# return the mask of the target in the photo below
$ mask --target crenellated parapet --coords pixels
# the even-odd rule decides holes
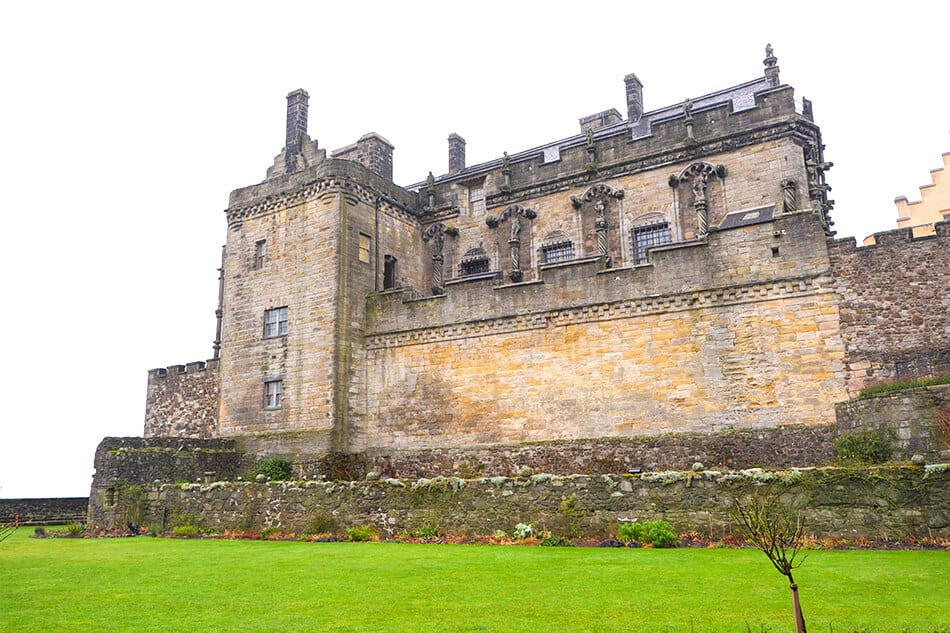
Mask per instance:
[[[148,377],[144,437],[213,438],[216,434],[219,400],[219,359],[211,359],[149,370]]]

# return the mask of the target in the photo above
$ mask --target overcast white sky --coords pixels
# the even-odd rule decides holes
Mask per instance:
[[[0,497],[88,495],[95,448],[101,437],[142,435],[147,369],[209,358],[211,354],[220,248],[225,238],[224,210],[230,190],[259,182],[284,141],[285,94],[299,86],[310,91],[310,135],[331,151],[375,130],[395,144],[395,181],[403,186],[446,171],[446,136],[454,131],[466,138],[469,165],[575,134],[578,117],[614,107],[625,114],[623,75],[635,71],[644,84],[645,109],[651,110],[761,76],[765,43],[773,43],[784,81],[811,100],[825,139],[839,237],[895,228],[894,196],[915,198],[950,146],[950,84],[947,80],[946,33],[950,4],[906,1],[852,10],[831,2],[521,3],[511,2],[429,3],[203,2],[14,2],[4,8],[0,25],[0,175],[4,245],[0,252],[2,279],[3,382],[9,395],[0,420]]]

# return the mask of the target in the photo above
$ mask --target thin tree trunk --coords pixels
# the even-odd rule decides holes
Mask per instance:
[[[801,609],[798,592],[798,587],[796,583],[792,582],[790,585],[790,589],[792,593],[796,629],[796,633],[806,633],[806,628],[803,614]]]

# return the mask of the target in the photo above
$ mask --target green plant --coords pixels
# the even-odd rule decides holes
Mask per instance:
[[[188,524],[184,525],[175,526],[172,530],[172,534],[175,536],[184,537],[193,537],[198,535],[199,531],[198,527],[192,524]]]
[[[371,526],[365,525],[351,528],[350,527],[347,531],[350,541],[359,542],[374,541],[377,537],[377,531]]]
[[[535,531],[534,527],[530,524],[518,523],[515,527],[512,533],[513,538],[522,540],[530,537],[534,535]]]
[[[438,527],[428,523],[412,532],[412,536],[416,538],[434,538],[438,536],[439,532]]]
[[[272,537],[276,535],[281,533],[281,528],[272,526],[264,528],[261,532],[261,540],[268,540]]]
[[[288,460],[281,458],[271,458],[260,462],[257,466],[256,474],[264,476],[273,481],[287,481],[292,479],[292,465]]]
[[[917,379],[900,380],[876,385],[864,389],[859,392],[858,398],[864,398],[878,394],[914,388],[941,385],[950,384],[950,374]]]
[[[662,520],[640,522],[623,522],[618,528],[618,539],[628,543],[632,541],[658,548],[676,547],[679,543],[675,532],[670,523]]]
[[[888,460],[894,449],[896,437],[892,429],[882,433],[870,430],[866,430],[842,435],[834,440],[834,445],[840,458],[847,461],[854,461],[864,463],[882,463]]]
[[[303,534],[310,535],[330,533],[336,531],[336,520],[330,512],[324,509],[316,509],[311,514],[303,530]]]
[[[75,522],[71,522],[66,524],[64,528],[64,532],[68,535],[73,536],[78,536],[83,534],[85,528],[81,523]]]
[[[557,547],[574,547],[575,545],[571,540],[565,537],[550,535],[548,535],[541,541],[540,546]]]
[[[569,532],[573,538],[579,536],[578,519],[580,512],[577,507],[575,495],[571,495],[561,501],[559,508],[560,513],[568,519]]]

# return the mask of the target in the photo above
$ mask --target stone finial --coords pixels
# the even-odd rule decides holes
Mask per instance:
[[[779,77],[779,68],[777,64],[777,57],[775,57],[772,46],[770,43],[766,45],[765,52],[766,56],[763,62],[765,67],[764,74],[766,78],[768,78],[772,87],[778,86],[780,84]]]
[[[635,123],[641,119],[643,112],[643,97],[642,93],[643,85],[636,75],[632,73],[625,76],[624,80],[626,92],[626,99],[628,115],[628,122]]]
[[[448,136],[448,150],[449,156],[448,173],[451,175],[461,172],[466,167],[465,149],[466,143],[465,139],[456,133],[453,133]]]

